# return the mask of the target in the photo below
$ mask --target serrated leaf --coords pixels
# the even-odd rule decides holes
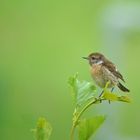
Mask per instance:
[[[71,86],[73,90],[74,99],[77,106],[80,106],[84,103],[90,99],[94,97],[96,89],[96,87],[89,82],[85,81],[79,81],[77,77],[78,76],[77,74],[75,75],[74,76],[69,78],[69,83]]]
[[[84,119],[80,120],[79,125],[78,123],[79,140],[88,140],[95,132],[101,125],[103,123],[105,119],[105,117],[103,116],[95,116],[97,117],[93,117],[89,119]]]
[[[52,128],[49,122],[44,118],[39,118],[38,123],[37,121],[37,125],[33,132],[35,133],[35,139],[38,140],[49,140],[52,130]]]

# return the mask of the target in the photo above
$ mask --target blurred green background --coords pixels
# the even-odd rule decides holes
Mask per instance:
[[[82,60],[81,56],[87,56],[89,53],[98,51],[104,54],[116,64],[127,81],[126,85],[130,88],[131,92],[132,104],[118,103],[112,103],[110,106],[107,102],[90,109],[91,114],[103,114],[107,115],[107,119],[101,128],[97,133],[95,137],[96,140],[140,140],[140,107],[140,87],[139,83],[140,71],[140,0],[74,0],[68,1],[62,0],[56,1],[58,0],[26,0],[22,1],[14,0],[5,0],[0,2],[0,87],[0,140],[33,140],[33,134],[29,131],[35,127],[38,117],[45,116],[49,120],[53,127],[52,140],[68,140],[70,131],[72,114],[74,106],[73,106],[69,87],[67,83],[68,77],[78,72],[81,79],[92,81],[89,72],[89,67],[86,61]],[[117,92],[121,93],[118,89]]]

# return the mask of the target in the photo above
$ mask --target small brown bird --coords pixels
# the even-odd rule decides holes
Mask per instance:
[[[116,86],[121,90],[124,92],[129,92],[129,89],[128,89],[122,85],[119,81],[119,80],[123,80],[121,81],[125,82],[122,75],[121,74],[117,69],[116,66],[103,55],[100,53],[92,53],[87,57],[83,57],[83,58],[88,60],[91,67],[91,75],[93,78],[95,82],[99,87],[104,88],[105,86],[108,81],[110,82],[108,86],[108,88],[112,88],[111,92],[112,90],[113,92],[114,87]]]

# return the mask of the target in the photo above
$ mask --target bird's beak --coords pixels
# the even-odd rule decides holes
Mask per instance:
[[[81,57],[84,59],[89,60],[89,57]]]

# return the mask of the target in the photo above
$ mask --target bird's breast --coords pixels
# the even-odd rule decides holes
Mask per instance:
[[[103,79],[102,69],[100,65],[94,65],[93,67],[92,65],[91,71],[91,75],[93,79],[96,83],[98,85],[101,87],[102,87],[104,83],[102,82],[104,82]]]
[[[101,88],[105,87],[106,83],[109,81],[113,82],[111,81],[113,80],[109,77],[111,77],[110,73],[107,72],[109,71],[105,71],[105,68],[101,65],[93,65],[91,68],[91,73],[92,77],[98,86],[103,87]],[[112,85],[113,84],[109,85],[111,88]]]
[[[93,65],[91,68],[91,72],[92,76],[97,77],[101,75],[102,73],[101,65]]]

